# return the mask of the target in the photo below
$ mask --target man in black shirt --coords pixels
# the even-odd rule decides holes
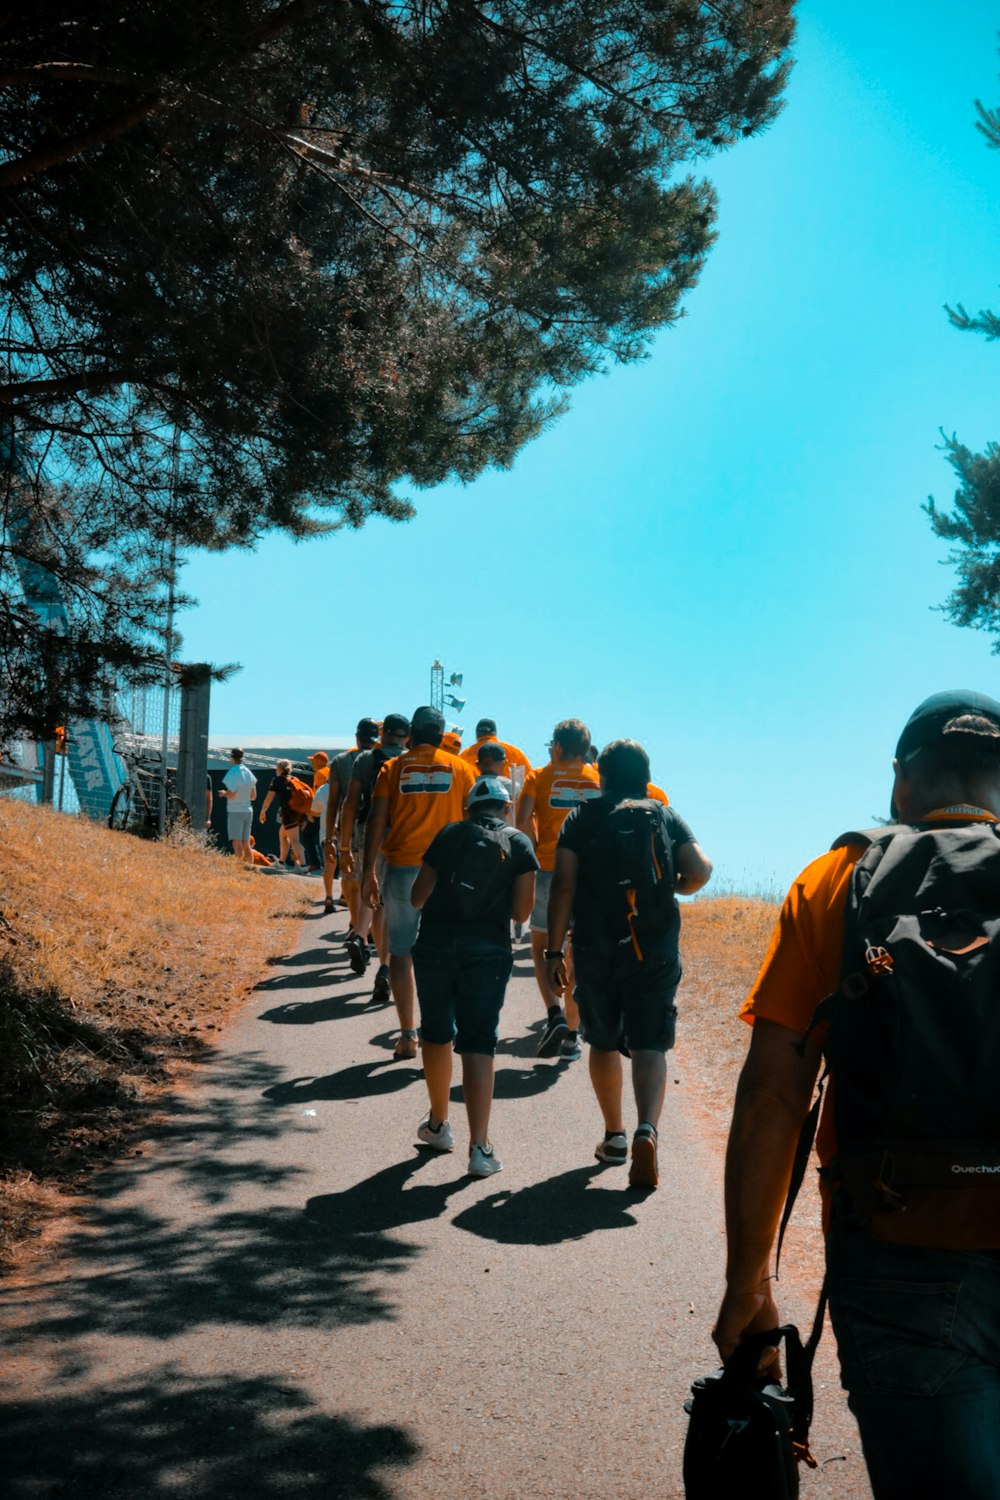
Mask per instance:
[[[654,1188],[658,1184],[657,1128],[665,1097],[666,1053],[673,1045],[676,1012],[674,998],[681,974],[678,945],[680,916],[674,892],[692,893],[706,884],[713,869],[684,820],[672,809],[646,798],[651,769],[645,750],[633,740],[618,740],[606,746],[597,759],[602,794],[571,811],[560,832],[548,909],[548,949],[545,954],[549,982],[557,992],[566,987],[568,977],[563,950],[571,919],[577,1002],[590,1052],[590,1077],[605,1121],[605,1134],[595,1150],[597,1160],[624,1165],[628,1155],[622,1108],[622,1047],[627,1047],[638,1114],[629,1179],[631,1187]]]
[[[509,924],[526,920],[532,909],[537,862],[530,840],[505,822],[510,799],[507,781],[486,775],[477,779],[468,796],[465,821],[448,824],[438,832],[425,853],[411,893],[412,906],[422,910],[420,932],[412,953],[421,1024],[421,1043],[430,1110],[417,1129],[418,1140],[438,1151],[452,1151],[455,1142],[448,1117],[454,1050],[461,1054],[464,1097],[470,1130],[469,1175],[485,1177],[501,1170],[502,1164],[488,1139],[499,1016],[513,964]]]

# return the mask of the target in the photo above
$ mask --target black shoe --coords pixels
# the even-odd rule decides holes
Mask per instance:
[[[324,902],[324,913],[328,915],[333,913],[335,909],[335,904],[333,900],[327,897]]]
[[[368,951],[364,939],[355,933],[348,942],[347,947],[349,966],[354,974],[360,976],[365,973],[368,962]]]
[[[372,998],[374,1003],[383,1004],[388,1004],[391,998],[391,993],[388,966],[380,965],[375,978]]]
[[[557,1055],[560,1051],[562,1042],[569,1029],[563,1011],[549,1013],[545,1027],[540,1037],[536,1051],[537,1056],[546,1058]]]

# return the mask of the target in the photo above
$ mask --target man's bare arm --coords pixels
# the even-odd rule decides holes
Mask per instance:
[[[706,885],[711,877],[713,865],[696,841],[687,841],[677,849],[677,869],[676,890],[682,894],[691,894]]]
[[[518,800],[516,815],[516,828],[527,835],[531,840],[533,847],[537,847],[537,834],[535,818],[535,798],[523,792]]]
[[[362,899],[373,908],[377,908],[379,901],[379,889],[374,867],[377,856],[381,846],[388,821],[388,798],[381,797],[374,799],[366,824],[362,876]]]
[[[352,779],[345,797],[340,822],[340,850],[342,871],[348,875],[353,874],[353,857],[351,851],[353,832],[361,797],[361,786],[359,781]],[[331,836],[331,826],[328,818],[328,837]]]
[[[810,1040],[803,1058],[796,1051],[797,1031],[760,1018],[754,1022],[749,1051],[738,1083],[726,1157],[725,1196],[727,1243],[726,1290],[713,1336],[724,1359],[746,1333],[776,1326],[779,1320],[770,1278],[770,1258],[788,1188],[796,1146],[811,1100],[821,1058],[819,1046]]]
[[[547,913],[547,939],[550,951],[562,950],[568,930],[577,882],[578,862],[577,855],[567,848],[557,846],[553,877],[550,889]],[[568,983],[568,973],[565,958],[546,960],[549,982],[558,991],[564,991]]]
[[[422,863],[412,887],[410,899],[412,906],[417,909],[422,909],[435,887],[437,880],[437,873],[435,869],[426,863]]]
[[[535,873],[533,869],[522,873],[515,878],[512,890],[512,908],[511,912],[512,920],[516,923],[523,923],[529,919],[534,902],[535,884]]]

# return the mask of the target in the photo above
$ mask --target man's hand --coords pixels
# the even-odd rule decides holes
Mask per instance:
[[[354,861],[352,851],[348,848],[343,848],[340,853],[340,866],[341,876],[346,876],[350,877],[354,871]]]
[[[263,810],[259,815],[259,821],[262,826],[266,821],[267,814]]]
[[[712,1336],[724,1362],[746,1335],[776,1328],[780,1322],[779,1311],[769,1289],[769,1284],[756,1291],[726,1290]],[[780,1380],[781,1368],[778,1349],[767,1349],[762,1355],[758,1369],[759,1373]]]
[[[563,994],[568,986],[568,975],[565,958],[546,959],[546,975],[548,984],[553,993]]]
[[[363,901],[373,910],[377,910],[380,905],[380,894],[377,876],[371,870],[363,879],[361,892]]]

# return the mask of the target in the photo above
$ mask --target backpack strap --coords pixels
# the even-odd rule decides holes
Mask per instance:
[[[862,830],[848,830],[836,838],[830,847],[831,852],[845,847],[861,845],[866,847],[891,830],[895,831],[896,825],[888,824],[883,826]]]

